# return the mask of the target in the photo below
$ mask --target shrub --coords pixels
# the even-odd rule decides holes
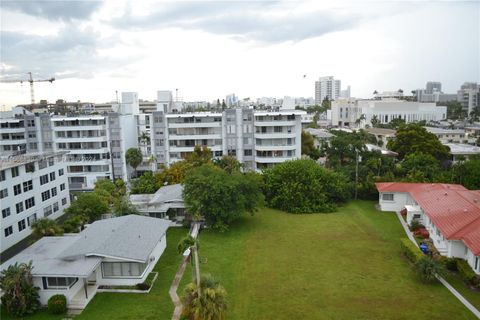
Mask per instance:
[[[429,233],[424,227],[420,227],[414,231],[414,235],[423,239],[428,239],[429,237]]]
[[[415,231],[421,228],[425,228],[424,227],[418,220],[412,220],[410,224],[410,229],[411,231]]]
[[[444,257],[446,258],[442,259],[441,260],[445,266],[447,270],[452,271],[456,271],[458,270],[457,265],[458,258],[450,258]]]
[[[418,274],[423,281],[427,282],[431,282],[435,281],[436,277],[434,276],[444,274],[445,270],[444,269],[444,265],[439,261],[435,260],[428,256],[424,256],[418,260],[415,265]]]
[[[146,291],[149,290],[150,286],[151,285],[145,282],[142,283],[140,283],[136,284],[137,289],[140,290]]]
[[[476,286],[480,286],[480,277],[475,274],[475,273],[467,262],[467,261],[461,259],[457,259],[457,263],[456,264],[458,271],[463,279],[464,279],[464,281],[471,285]]]
[[[66,313],[67,309],[67,300],[64,294],[57,294],[52,296],[51,296],[48,301],[48,311],[53,314],[62,314]]]
[[[402,238],[401,241],[401,247],[402,251],[404,254],[411,262],[416,263],[425,256],[422,253],[419,248],[412,243],[408,238]]]

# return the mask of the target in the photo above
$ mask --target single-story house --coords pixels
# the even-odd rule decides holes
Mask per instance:
[[[381,211],[400,211],[406,208],[407,214],[407,223],[410,224],[414,220],[421,222],[429,232],[434,245],[441,254],[448,257],[455,257],[465,259],[476,273],[480,275],[480,190],[469,190],[461,185],[455,184],[427,183],[393,183],[377,183],[376,187],[379,192],[379,203]]]
[[[158,219],[136,215],[129,215],[94,222],[81,232],[77,234],[67,234],[63,236],[44,237],[0,266],[1,271],[16,263],[27,263],[31,260],[33,265],[32,274],[35,286],[39,287],[40,304],[46,305],[51,295],[62,294],[66,296],[69,308],[83,309],[96,293],[99,285],[134,285],[144,282],[166,248],[166,232],[171,222],[163,219]]]
[[[140,213],[151,217],[162,218],[178,221],[184,221],[186,214],[186,209],[183,198],[183,186],[180,184],[175,184],[173,185],[168,185],[160,188],[153,194],[136,194],[130,195],[130,200]]]

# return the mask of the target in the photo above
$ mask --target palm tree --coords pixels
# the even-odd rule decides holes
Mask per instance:
[[[129,149],[128,149],[125,155],[126,163],[131,166],[134,170],[134,173],[136,177],[136,168],[140,165],[143,160],[143,156],[140,150],[136,148],[131,148]]]
[[[54,236],[63,234],[63,230],[62,229],[57,223],[57,222],[51,219],[47,218],[42,218],[35,221],[32,225],[33,233],[36,238],[41,238],[44,236]]]
[[[142,132],[138,138],[139,143],[144,144],[142,145],[146,145],[150,143],[150,137],[146,132]]]
[[[437,275],[442,275],[445,271],[444,265],[440,262],[428,256],[423,256],[416,264],[417,272],[421,279],[426,282],[431,282],[435,280]]]
[[[225,289],[219,283],[219,282],[209,275],[204,275],[200,281],[201,293],[200,295],[195,281],[187,285],[184,290],[184,295],[182,298],[182,302],[184,307],[182,315],[191,320],[224,320],[227,307],[227,294]]]

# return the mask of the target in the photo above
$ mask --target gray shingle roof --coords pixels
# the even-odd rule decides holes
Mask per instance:
[[[154,204],[167,202],[178,201],[183,202],[183,186],[180,184],[173,184],[175,185],[171,185],[165,186],[161,188],[155,193],[154,197],[150,200],[149,204]]]
[[[80,256],[92,256],[113,257],[121,259],[147,262],[152,251],[166,232],[170,224],[168,220],[136,215],[130,215],[98,221],[89,226],[79,234],[79,239],[58,255],[64,259],[75,259]]]

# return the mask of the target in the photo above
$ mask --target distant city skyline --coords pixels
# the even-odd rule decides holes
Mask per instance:
[[[53,103],[57,98],[72,101],[108,102],[116,99],[115,91],[136,91],[143,100],[155,100],[157,90],[178,90],[185,101],[211,101],[235,93],[237,98],[284,97],[314,97],[314,83],[322,76],[332,76],[351,86],[351,97],[371,97],[373,91],[390,91],[402,88],[407,95],[412,90],[424,87],[427,81],[441,81],[443,93],[456,93],[462,84],[469,81],[480,82],[480,2],[402,2],[380,1],[331,3],[315,1],[180,1],[151,1],[132,2],[120,1],[1,1],[0,79],[27,79],[27,72],[32,72],[35,78],[57,77],[55,83],[35,83],[35,97],[37,102],[44,98]],[[0,107],[30,103],[30,94],[28,83],[0,83]]]

